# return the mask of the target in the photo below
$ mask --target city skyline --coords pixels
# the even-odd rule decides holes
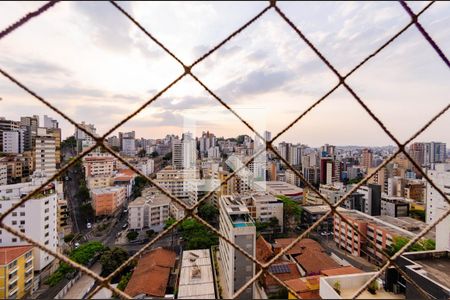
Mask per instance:
[[[51,11],[0,42],[0,61],[5,69],[78,122],[94,123],[100,135],[155,94],[182,72],[181,67],[107,3],[60,3]],[[217,52],[194,68],[193,72],[252,124],[260,121],[274,135],[336,84],[338,80],[317,57],[279,17],[270,12]],[[416,28],[410,28],[375,58],[348,79],[349,83],[373,111],[402,142],[408,138],[448,103],[448,73],[433,50],[420,36]],[[398,3],[279,3],[293,20],[341,72],[346,72],[383,43],[409,20]],[[158,23],[155,15],[172,8],[156,3],[127,3],[122,5],[188,64],[212,47],[264,7],[264,3],[244,3],[237,8],[231,3],[187,5],[176,12],[169,22]],[[193,79],[186,77],[137,116],[121,127],[119,131],[136,130],[138,136],[161,138],[168,133],[182,134],[184,118],[197,120],[197,133],[208,129],[218,136],[233,136],[250,133],[243,124],[208,94]],[[394,144],[342,86],[276,141],[301,142],[315,147],[322,144],[379,146]],[[21,115],[45,114],[59,119],[64,138],[73,133],[72,126],[3,77],[0,81],[2,115],[15,120]],[[444,11],[450,4],[439,2],[422,16],[423,23],[444,50],[449,48],[449,40],[444,38],[449,31]],[[450,142],[444,126],[450,122],[450,116],[446,114],[415,140]],[[6,3],[9,14],[0,25],[6,25],[38,4]],[[181,26],[188,16],[206,16],[185,27]],[[323,22],[308,22],[319,18],[323,11],[330,12]],[[426,4],[413,1],[413,11],[418,11]],[[264,112],[264,121],[254,114],[254,108]],[[230,18],[228,23],[216,18],[219,14]],[[33,49],[21,46],[27,43],[35,43]],[[56,22],[62,26],[50,26]]]

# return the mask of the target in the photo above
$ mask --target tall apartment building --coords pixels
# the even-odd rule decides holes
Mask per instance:
[[[7,132],[11,131],[15,131],[19,130],[20,126],[20,123],[16,121],[8,120],[7,121],[4,117],[0,117],[0,152],[4,152],[3,145],[3,132],[7,131]]]
[[[122,208],[125,203],[127,195],[126,194],[126,189],[123,187],[105,187],[91,190],[92,204],[96,216],[105,215],[113,215],[118,212],[120,208]]]
[[[38,128],[36,139],[35,164],[35,171],[40,173],[50,178],[56,171],[56,149],[55,140],[53,135],[48,133],[47,132],[46,128]]]
[[[365,167],[367,169],[372,167],[373,163],[373,155],[372,150],[368,149],[363,149],[362,152],[361,157],[361,161],[360,165]]]
[[[285,171],[285,175],[286,183],[287,183],[300,187],[301,185],[301,181],[300,177],[297,176],[292,170],[288,169]]]
[[[335,166],[333,162],[333,158],[331,157],[321,157],[320,160],[320,183],[323,184],[332,184],[333,181],[335,181],[334,174],[334,170]]]
[[[85,173],[85,177],[104,176],[109,177],[113,175],[114,170],[115,166],[116,158],[111,156],[92,156],[90,157],[85,157],[83,160],[83,164]]]
[[[195,167],[197,156],[196,143],[190,134],[190,133],[183,134],[182,140],[176,139],[172,141],[172,165],[177,169],[190,169]]]
[[[33,247],[29,245],[25,245],[21,246],[12,246],[0,247],[0,273],[2,277],[0,281],[0,299],[19,299],[30,295],[32,291],[33,281],[33,252],[32,254]]]
[[[219,201],[220,221],[220,232],[224,235],[231,241],[239,246],[250,255],[255,257],[256,247],[256,230],[255,225],[249,210],[244,202],[231,196],[222,196]],[[255,273],[255,267],[254,263],[228,243],[221,238],[219,242],[220,260],[221,265],[219,269],[225,282],[220,283],[224,290],[223,298],[232,298],[233,294],[253,277]],[[253,283],[240,295],[238,299],[250,299],[255,298],[254,293],[255,288]]]
[[[411,144],[408,151],[410,156],[412,157],[415,162],[416,162],[421,166],[425,164],[425,143],[416,142]]]
[[[247,206],[250,212],[251,217],[256,220],[263,222],[268,222],[272,218],[276,218],[281,228],[283,228],[283,202],[272,195],[268,193],[262,192],[250,192],[252,193],[240,194],[235,194],[233,195],[235,199],[241,199]]]
[[[7,174],[8,168],[6,164],[0,164],[0,186],[2,185],[6,185],[8,182],[8,178]]]
[[[137,198],[128,204],[128,222],[131,229],[151,229],[157,232],[161,231],[164,227],[165,222],[169,218],[171,199],[165,195],[161,193],[155,188],[149,188],[142,191],[142,196]]]
[[[186,169],[182,170],[176,169],[175,170],[172,166],[168,166],[160,171],[156,173],[156,177],[155,181],[161,186],[169,191],[175,196],[185,200],[189,199],[189,191],[190,193],[189,183],[198,179],[199,177],[198,171],[191,169],[192,170]]]
[[[83,151],[95,143],[94,139],[89,135],[86,132],[93,134],[95,137],[96,133],[96,129],[94,125],[92,124],[88,124],[83,121],[83,122],[78,124],[78,125],[85,130],[82,130],[77,127],[75,127],[75,131],[74,136],[77,142],[77,151],[79,152]]]
[[[55,252],[58,246],[57,227],[57,195],[56,191],[57,180],[49,185],[34,198],[30,199],[6,217],[4,222],[25,234],[33,240],[41,242]],[[0,213],[4,212],[12,206],[19,202],[22,197],[35,189],[45,182],[46,178],[34,176],[31,182],[0,186]],[[54,261],[54,257],[36,247],[33,249],[34,257],[34,271],[42,271]],[[0,243],[4,246],[17,246],[26,244],[26,241],[22,240],[16,236],[3,229],[0,232]]]
[[[426,191],[426,223],[429,224],[433,222],[437,218],[441,215],[441,213],[449,209],[450,206],[446,200],[427,182]],[[435,164],[433,169],[428,169],[427,174],[434,183],[445,193],[447,197],[450,197],[450,163],[441,164]]]
[[[430,163],[445,163],[447,157],[446,152],[446,143],[438,142],[430,142]]]
[[[366,186],[362,186],[356,190],[358,193],[364,195],[362,196],[363,198],[365,203],[364,207],[366,215],[367,214],[373,216],[379,216],[381,213],[381,186],[373,184],[370,184]]]
[[[207,153],[209,158],[210,157],[208,151],[210,148],[216,146],[217,140],[214,134],[208,131],[206,132],[202,132],[202,136],[198,139],[199,143],[199,150],[202,157],[204,157]]]
[[[24,149],[24,137],[25,133],[23,129],[16,129],[18,130],[10,131],[3,131],[3,152],[6,153],[23,153]]]

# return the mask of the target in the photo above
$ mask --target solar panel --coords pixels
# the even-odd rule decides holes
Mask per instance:
[[[287,264],[280,264],[276,265],[273,265],[269,267],[269,272],[274,273],[272,274],[289,273],[290,271],[290,270]]]

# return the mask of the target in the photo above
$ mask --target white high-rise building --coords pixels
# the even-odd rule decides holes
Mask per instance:
[[[256,228],[249,210],[243,201],[232,196],[222,196],[219,201],[220,221],[220,232],[231,241],[239,246],[250,255],[254,257],[256,252]],[[224,289],[224,298],[230,298],[246,283],[255,275],[255,266],[253,262],[221,238],[219,242],[220,260],[220,266],[219,271],[223,272],[222,277],[225,280],[221,284]],[[255,294],[255,287],[252,283],[237,299],[253,299]]]
[[[450,206],[444,198],[427,182],[426,191],[426,223],[429,224],[441,215],[441,213],[449,209]],[[443,163],[441,164],[435,164],[433,169],[427,170],[427,174],[430,178],[447,196],[450,195],[450,163]]]
[[[36,144],[35,161],[36,165],[35,168],[35,172],[38,172],[45,176],[50,177],[56,173],[56,149],[55,140],[53,135],[48,133],[46,128],[38,128],[36,139]]]
[[[196,143],[189,133],[184,134],[182,140],[174,139],[172,142],[172,165],[177,169],[190,169],[195,167],[196,159],[197,158]]]
[[[44,115],[44,126],[42,126],[49,129],[58,128],[59,128],[59,126],[58,122],[54,119],[51,118],[46,115]]]
[[[132,156],[136,155],[136,143],[134,138],[123,138],[122,141],[122,151],[125,155]]]
[[[3,152],[6,153],[23,153],[24,149],[24,139],[25,131],[22,129],[16,129],[18,130],[10,131],[3,131]]]
[[[40,242],[54,251],[58,248],[57,225],[57,194],[56,192],[57,180],[50,184],[35,198],[31,199],[11,213],[6,217],[4,223],[19,230],[35,241]],[[0,194],[1,202],[0,213],[4,212],[19,201],[22,196],[31,192],[43,183],[47,179],[44,177],[39,178],[34,176],[31,182],[0,186]],[[36,247],[34,249],[34,269],[39,272],[49,265],[55,258]],[[23,240],[3,229],[0,232],[0,246],[12,246],[28,244],[30,242]]]
[[[218,146],[213,146],[208,149],[208,158],[216,158],[214,159],[220,158],[220,151]]]
[[[6,164],[2,165],[4,164],[0,165],[0,186],[2,185],[6,185],[7,183],[7,166]]]

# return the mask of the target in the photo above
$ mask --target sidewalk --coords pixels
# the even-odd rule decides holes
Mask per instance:
[[[86,294],[92,287],[96,281],[91,277],[85,274],[81,276],[81,277],[70,289],[64,297],[63,299],[82,299]],[[101,270],[101,265],[100,263],[96,263],[92,266],[91,270],[97,274],[100,274]]]

